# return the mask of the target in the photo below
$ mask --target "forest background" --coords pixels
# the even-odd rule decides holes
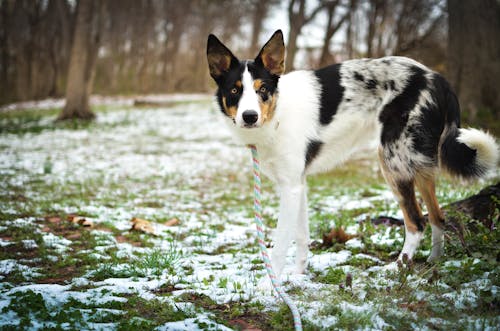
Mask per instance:
[[[211,93],[214,88],[208,74],[205,53],[207,34],[214,33],[241,58],[253,58],[275,29],[284,30],[287,48],[286,70],[315,68],[347,59],[391,55],[409,56],[443,74],[450,82],[460,98],[465,124],[478,125],[500,134],[500,94],[498,89],[500,78],[500,2],[493,0],[282,0],[123,0],[119,1],[109,0],[0,0],[0,105],[19,101],[68,96],[68,89],[76,89],[78,94],[125,95],[168,93]]]

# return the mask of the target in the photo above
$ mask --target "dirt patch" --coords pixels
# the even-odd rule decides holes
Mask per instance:
[[[53,271],[55,275],[37,279],[37,283],[46,284],[61,284],[63,285],[69,283],[73,278],[78,276],[82,273],[74,266],[66,266],[68,267],[63,267]]]

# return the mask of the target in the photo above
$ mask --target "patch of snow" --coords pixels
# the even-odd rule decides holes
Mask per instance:
[[[364,246],[363,242],[358,238],[354,238],[345,242],[346,247],[349,248],[363,248]]]
[[[68,246],[72,244],[72,241],[71,241],[60,236],[57,236],[50,232],[46,233],[44,233],[42,238],[46,247],[54,249],[56,252],[60,254],[66,252],[69,248]]]
[[[0,240],[0,247],[4,247],[14,244],[11,241],[2,239],[1,237]]]
[[[190,318],[182,321],[172,322],[165,323],[165,324],[154,329],[157,331],[231,331],[233,330],[225,326],[212,321],[208,316],[204,314],[200,314],[195,318]]]
[[[391,227],[385,227],[385,231],[383,233],[379,232],[376,233],[371,236],[370,235],[370,239],[374,244],[384,246],[391,246],[395,244],[400,244],[402,243],[404,238],[402,236],[398,230]]]
[[[24,249],[28,250],[32,250],[38,248],[38,246],[34,239],[27,239],[26,240],[22,240],[22,242]]]
[[[317,271],[324,272],[330,267],[336,266],[345,263],[352,256],[352,252],[348,250],[343,250],[343,251],[331,253],[323,253],[314,255],[310,258],[309,263],[310,268]]]

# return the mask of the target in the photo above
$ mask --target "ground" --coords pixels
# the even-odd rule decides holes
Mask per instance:
[[[0,112],[0,330],[137,330],[227,330],[232,329],[291,330],[292,320],[288,308],[269,292],[259,287],[266,277],[259,255],[252,213],[252,171],[249,150],[233,142],[209,96],[177,97],[161,105],[146,102],[134,107],[131,102],[102,102],[94,107],[98,116],[95,122],[54,123],[60,106],[57,102],[31,105],[39,109],[18,110],[11,107]],[[309,208],[312,241],[309,268],[304,276],[290,275],[284,277],[285,288],[298,307],[306,330],[434,330],[438,329],[499,330],[500,240],[497,217],[489,229],[480,223],[460,237],[447,233],[446,258],[432,265],[425,262],[430,249],[430,229],[416,258],[396,266],[393,262],[402,246],[404,230],[397,222],[372,223],[371,219],[383,216],[400,218],[401,214],[379,171],[373,156],[369,153],[330,173],[309,178]],[[481,188],[499,181],[499,172],[485,181],[465,185],[446,179],[438,181],[438,198],[443,205],[478,192]],[[276,221],[278,199],[271,184],[264,177],[263,200],[266,237],[269,244]],[[150,221],[154,234],[131,230],[133,217]],[[70,222],[75,216],[85,218],[92,226]],[[458,215],[463,225],[474,221]],[[289,256],[290,270],[293,264],[293,247]]]

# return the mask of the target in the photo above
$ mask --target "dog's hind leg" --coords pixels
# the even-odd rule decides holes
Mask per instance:
[[[435,192],[435,183],[434,174],[432,173],[418,172],[416,178],[416,185],[427,207],[430,222],[432,230],[432,248],[431,253],[428,259],[428,263],[434,261],[444,254],[444,229],[445,219],[438,203]]]
[[[403,179],[399,176],[395,175],[387,166],[383,157],[382,148],[379,148],[379,158],[383,175],[390,186],[394,194],[398,201],[404,216],[405,234],[405,239],[403,247],[398,259],[401,259],[406,254],[409,259],[413,258],[423,236],[423,232],[425,223],[420,207],[417,202],[415,195],[415,179]]]
[[[301,201],[299,215],[296,230],[296,267],[295,272],[298,274],[304,274],[307,266],[307,260],[309,249],[309,230],[307,196],[307,189],[305,177],[304,176],[303,183],[303,188],[301,196]]]

